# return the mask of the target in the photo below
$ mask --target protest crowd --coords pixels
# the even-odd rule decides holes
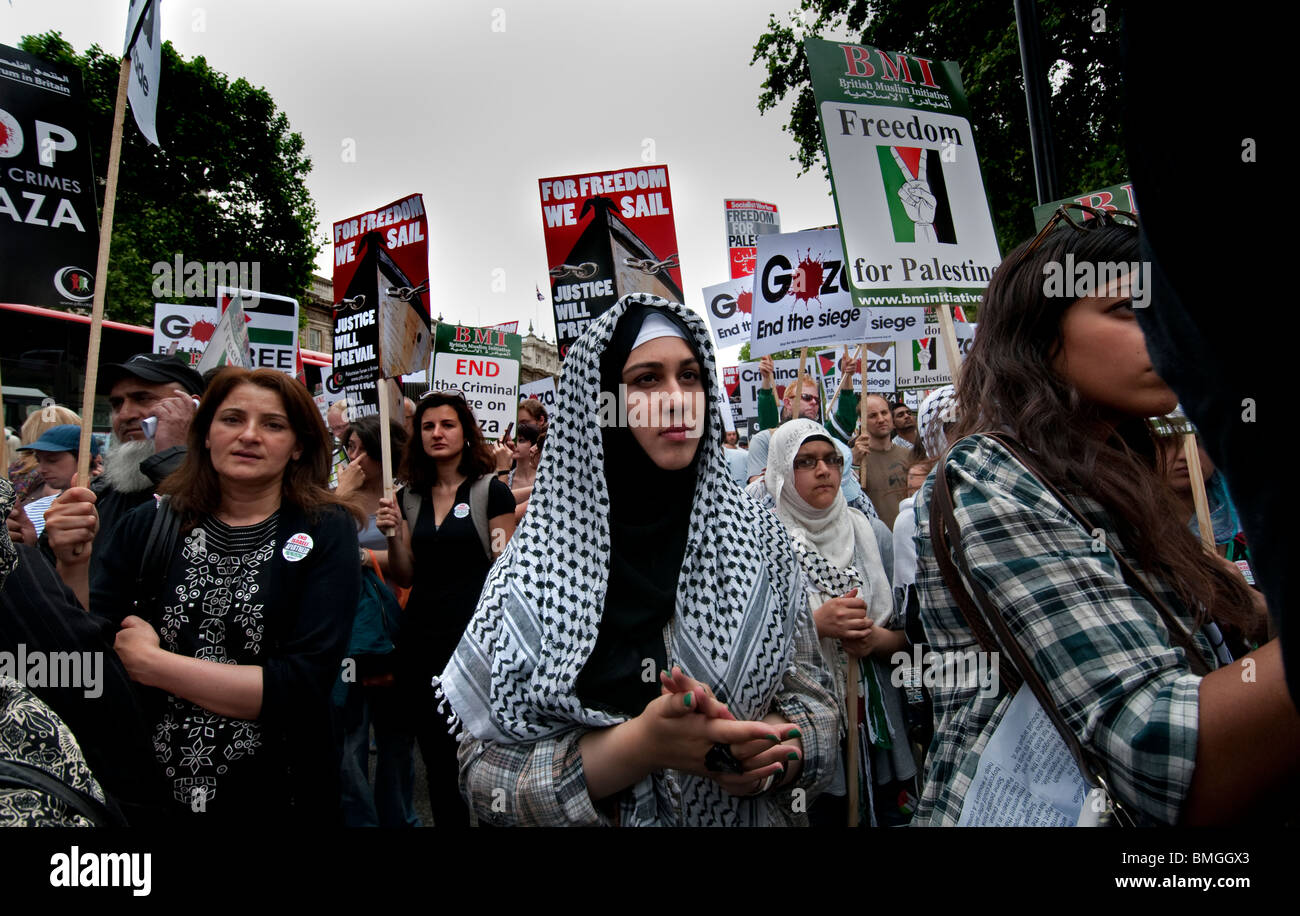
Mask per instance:
[[[1124,292],[1053,303],[1031,281],[1040,262],[1072,251],[1124,255],[1136,245],[1137,229],[1114,218],[1014,250],[984,296],[980,331],[956,386],[931,391],[918,413],[842,384],[826,423],[809,385],[759,395],[764,430],[743,451],[724,446],[712,341],[696,314],[655,296],[628,295],[591,325],[566,358],[553,417],[534,400],[520,403],[515,440],[489,442],[460,392],[436,389],[417,402],[408,420],[327,422],[300,383],[282,372],[225,367],[206,380],[177,358],[147,353],[102,369],[114,443],[88,489],[73,485],[80,420],[64,407],[32,416],[2,491],[8,520],[1,634],[6,646],[69,652],[107,648],[102,697],[36,690],[75,735],[67,770],[132,824],[196,818],[414,827],[413,783],[426,777],[435,824],[842,824],[851,782],[863,825],[957,824],[981,754],[1012,696],[976,677],[900,682],[893,672],[918,649],[956,655],[980,643],[952,587],[961,582],[1015,625],[1014,636],[1134,823],[1221,822],[1215,781],[1246,799],[1294,771],[1295,710],[1259,702],[1231,673],[1235,659],[1255,658],[1259,678],[1284,695],[1265,602],[1240,573],[1251,561],[1224,477],[1200,449],[1217,557],[1200,553],[1175,395],[1151,370],[1140,330]],[[599,393],[621,389],[630,405],[660,395],[665,409],[646,424],[602,425]],[[1240,769],[1216,728],[1280,747]],[[930,528],[940,518],[961,548],[962,579],[948,576]],[[389,652],[367,653],[362,627],[389,614],[397,625]],[[388,436],[399,487],[384,497],[380,437]],[[76,822],[77,812],[47,799],[31,822]],[[859,702],[861,736],[846,733],[845,693]],[[747,475],[739,481],[727,457],[744,455]],[[146,415],[159,418],[152,439],[141,431]]]
[[[1277,561],[1246,524],[1261,517],[1260,490],[1217,465],[1236,415],[1197,407],[1217,391],[1195,388],[1166,335],[1143,322],[1138,294],[1173,296],[1173,284],[1140,291],[1128,273],[1080,295],[1053,295],[1043,281],[1059,263],[1140,263],[1151,197],[1141,214],[1064,203],[1039,231],[990,264],[967,306],[978,320],[913,341],[918,367],[932,358],[952,383],[873,388],[861,334],[813,339],[832,348],[823,368],[798,339],[795,371],[756,345],[753,429],[734,417],[715,327],[687,306],[660,248],[644,288],[613,294],[589,322],[570,321],[552,407],[508,384],[504,419],[483,406],[496,392],[446,384],[435,361],[470,345],[507,362],[518,335],[429,322],[425,275],[361,219],[353,266],[337,281],[335,371],[377,399],[321,401],[295,373],[149,351],[99,365],[95,391],[110,408],[110,445],[85,447],[93,423],[65,404],[36,407],[14,435],[0,494],[0,777],[21,778],[23,755],[42,761],[29,785],[0,780],[0,825],[193,824],[428,827],[415,802],[426,796],[433,826],[711,826],[1204,825],[1294,821],[1300,765],[1300,719],[1284,672],[1278,608],[1264,598]],[[431,366],[423,396],[389,399],[385,380],[401,374],[366,358],[368,326],[423,341],[412,365]],[[378,269],[416,315],[416,334],[370,315]],[[82,684],[29,676],[36,657],[87,660]],[[609,182],[669,193],[653,168],[606,175]],[[380,223],[426,220],[418,195],[380,210]],[[895,154],[900,175],[924,183],[924,163]],[[905,228],[945,241],[940,219]],[[572,179],[542,182],[558,200]]]

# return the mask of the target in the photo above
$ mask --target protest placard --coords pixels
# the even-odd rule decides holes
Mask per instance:
[[[229,300],[201,357],[194,367],[201,375],[213,369],[230,366],[248,369],[252,367],[250,330],[239,298]]]
[[[0,251],[11,269],[0,270],[0,301],[48,307],[85,306],[93,297],[98,241],[98,217],[87,118],[80,72],[0,44],[0,162]]]
[[[427,365],[432,342],[429,313],[427,220],[421,194],[414,194],[379,208],[333,223],[334,262],[333,287],[336,297],[345,305],[335,310],[334,368],[337,386],[344,387],[418,371]]]
[[[702,289],[709,324],[719,349],[743,344],[751,340],[751,319],[753,295],[753,276],[745,276]]]
[[[550,376],[520,385],[519,394],[519,399],[536,398],[547,411],[548,416],[554,412],[556,404],[556,392],[555,379]]]
[[[295,357],[297,352],[299,304],[296,299],[285,296],[219,287],[217,293],[219,306],[224,312],[234,300],[239,302],[247,322],[247,332],[251,350],[251,368],[273,368],[291,375],[296,373]]]
[[[1076,196],[1053,201],[1034,207],[1033,212],[1036,230],[1040,232],[1061,204],[1075,203],[1101,210],[1122,210],[1137,214],[1138,208],[1132,182],[1127,182],[1103,188]],[[1085,213],[1081,213],[1076,217],[1082,221],[1091,218]]]
[[[299,304],[291,297],[218,287],[218,301],[222,305],[155,303],[153,352],[170,353],[188,359],[191,365],[197,365],[217,330],[224,309],[233,301],[241,305],[251,349],[249,368],[273,368],[291,375],[295,375]]]
[[[1001,259],[988,206],[957,63],[891,53],[873,47],[809,38],[804,41],[827,154],[854,302],[863,307],[950,303],[975,305]]]
[[[778,351],[832,343],[863,340],[866,332],[864,311],[852,303],[843,256],[843,248],[837,229],[821,229],[795,233],[761,236],[757,244],[758,260],[754,279],[750,353],[756,357]]]
[[[757,408],[757,393],[763,384],[758,361],[741,362],[736,369],[736,383],[742,417],[756,417],[758,413]],[[798,377],[800,359],[796,358],[774,360],[774,378],[773,385],[776,400],[779,405],[784,395],[787,384],[793,383]],[[809,373],[815,376],[815,361],[808,361],[806,368]]]
[[[895,362],[896,384],[897,389],[921,388],[932,389],[953,383],[948,352],[942,341],[942,335],[935,335],[897,343],[897,358]],[[957,324],[956,328],[958,348],[963,359],[972,344],[976,328],[975,324]]]
[[[865,356],[867,373],[866,390],[867,394],[887,394],[896,391],[894,367],[896,345],[892,342],[867,343]],[[823,382],[825,395],[823,402],[829,410],[841,382],[839,367],[842,349],[819,350],[816,355]],[[850,355],[855,357],[855,368],[853,387],[854,391],[862,389],[861,365],[856,358],[857,347],[853,347]]]
[[[761,235],[780,233],[779,211],[776,205],[751,199],[742,200],[726,199],[724,203],[728,253],[729,276],[733,279],[752,275],[755,271],[757,238]]]
[[[490,329],[469,327],[442,323],[437,326],[430,388],[437,390],[455,388],[463,394],[483,432],[490,440],[501,437],[508,426],[516,422],[519,397],[519,369],[522,356],[522,341],[520,336]]]
[[[541,179],[539,189],[560,359],[589,325],[623,295],[634,292],[650,293],[680,303],[683,299],[667,166],[655,166]]]

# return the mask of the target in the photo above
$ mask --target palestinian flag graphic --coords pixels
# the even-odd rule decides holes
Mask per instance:
[[[916,147],[877,146],[877,150],[895,241],[901,243],[919,242],[957,244],[939,150]]]
[[[928,337],[920,339],[913,339],[912,344],[912,371],[937,371],[937,357],[938,347],[937,338]]]

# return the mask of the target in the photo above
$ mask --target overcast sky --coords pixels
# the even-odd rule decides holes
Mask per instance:
[[[701,287],[727,280],[722,200],[748,196],[779,205],[783,232],[835,223],[834,205],[819,169],[797,179],[791,138],[781,130],[789,106],[760,117],[756,106],[764,71],[748,62],[771,13],[788,16],[787,0],[663,0],[636,4],[622,0],[274,0],[212,0],[206,3],[161,0],[162,34],[186,58],[202,55],[214,69],[265,87],[304,139],[314,167],[307,180],[325,234],[335,221],[417,192],[424,194],[430,225],[432,312],[472,325],[531,319],[554,340],[537,179],[642,165],[643,141],[652,140],[656,161],[668,166],[687,305],[703,312]],[[94,43],[121,53],[128,0],[11,0],[0,6],[0,43],[16,45],[22,35],[57,29],[80,52]],[[327,245],[318,259],[318,272],[330,277],[333,250]],[[506,290],[492,292],[493,269],[505,270]],[[356,162],[342,161],[347,139],[355,140]],[[548,299],[538,303],[535,285]]]

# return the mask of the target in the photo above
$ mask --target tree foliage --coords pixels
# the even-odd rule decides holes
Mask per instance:
[[[316,255],[317,212],[304,182],[311,168],[303,140],[265,90],[213,70],[202,56],[185,61],[167,41],[163,46],[157,121],[161,149],[150,145],[138,132],[128,110],[124,129],[106,299],[106,317],[152,326],[154,300],[181,301],[183,296],[154,297],[155,262],[173,263],[178,253],[184,261],[259,262],[261,290],[303,298],[308,289]],[[95,45],[80,55],[56,32],[22,38],[22,50],[80,70],[86,92],[97,195],[102,208],[120,60]]]
[[[799,358],[799,349],[786,351],[777,351],[770,354],[773,360],[777,360],[795,358]],[[741,345],[738,358],[743,362],[747,362],[752,361],[748,341]]]
[[[793,96],[790,120],[783,128],[796,140],[795,161],[803,174],[825,160],[803,37],[859,42],[892,51],[957,62],[969,102],[984,182],[999,239],[1004,251],[1033,234],[1032,209],[1036,202],[1027,110],[1013,4],[1008,0],[803,0],[798,11],[783,21],[773,14],[755,47],[751,65],[761,62],[768,72],[759,99],[760,112],[770,111],[789,95]],[[1043,58],[1048,67],[1051,116],[1060,193],[1064,196],[1118,183],[1128,176],[1121,129],[1120,25],[1114,3],[1065,1],[1038,4]]]

